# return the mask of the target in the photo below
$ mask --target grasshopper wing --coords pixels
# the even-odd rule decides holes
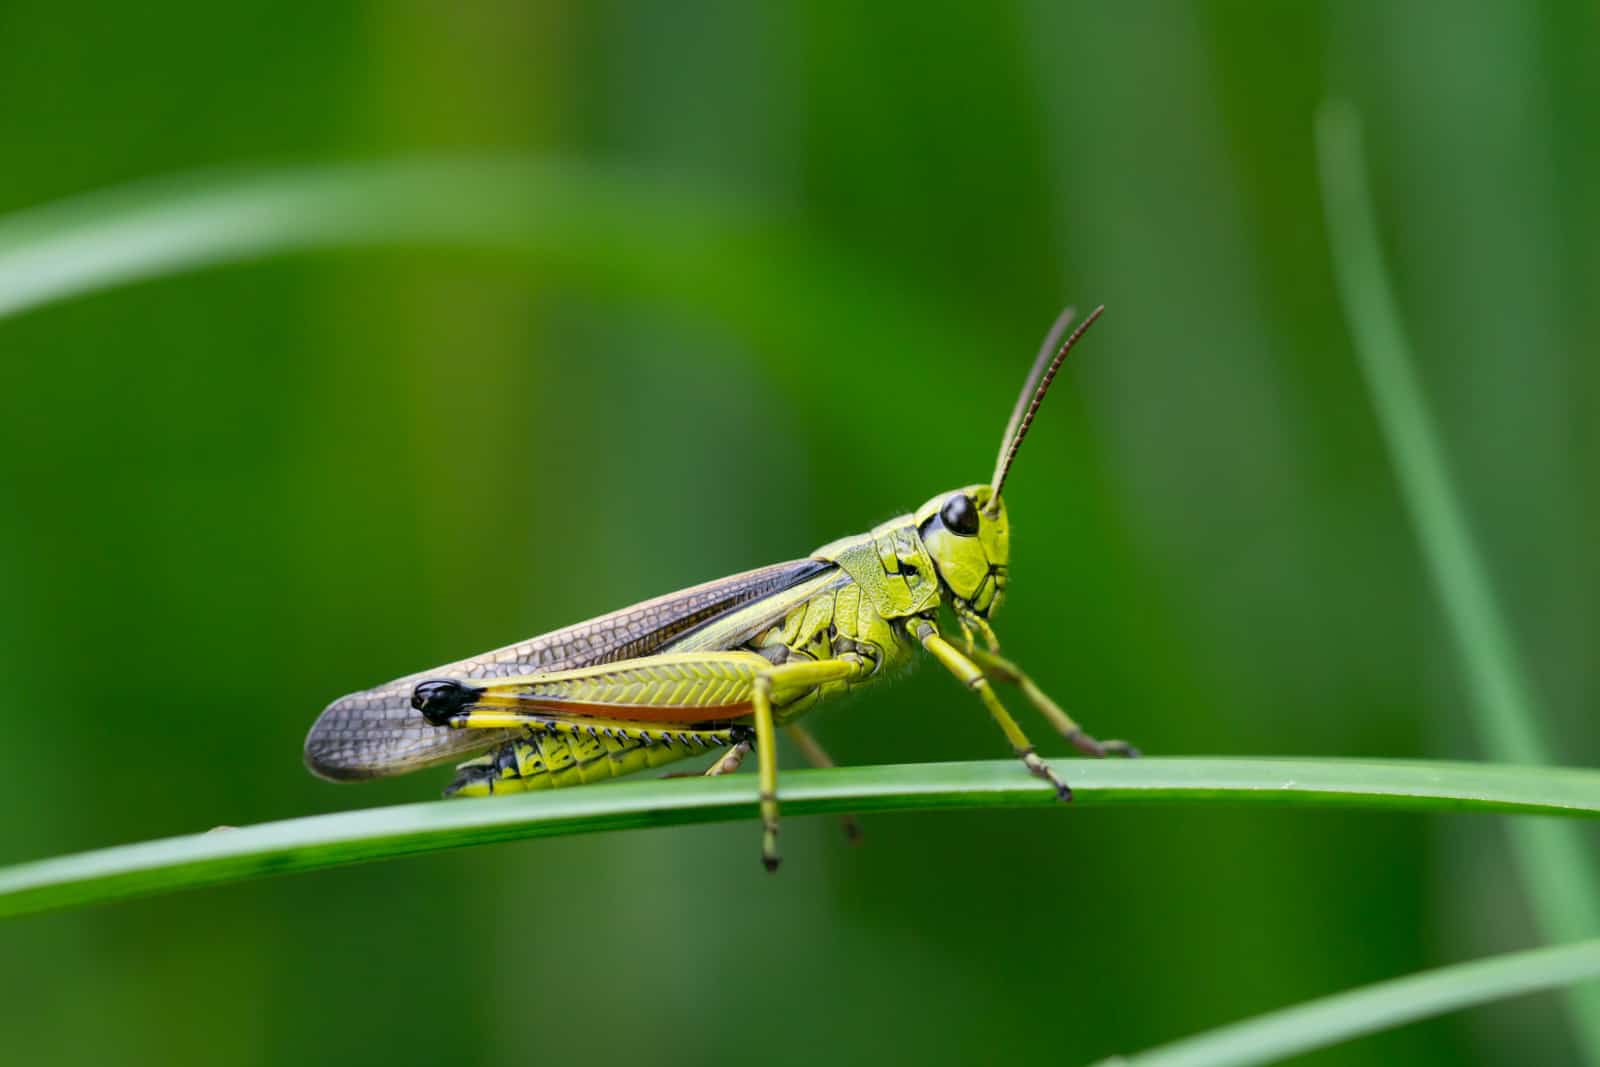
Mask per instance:
[[[482,655],[414,674],[337,699],[322,712],[305,739],[304,757],[310,771],[335,781],[396,775],[449,761],[512,736],[512,731],[452,729],[430,725],[410,704],[416,682],[438,676],[472,680],[565,670],[649,655],[734,613],[781,617],[791,598],[781,595],[802,586],[809,588],[823,575],[836,570],[832,564],[813,560],[798,560],[757,569],[673,593]],[[770,600],[772,612],[758,610]],[[734,632],[748,632],[753,623]]]

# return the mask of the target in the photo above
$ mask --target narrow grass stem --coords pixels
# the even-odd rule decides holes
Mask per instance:
[[[1493,759],[1520,764],[1550,763],[1534,694],[1447,467],[1439,436],[1426,402],[1382,256],[1362,148],[1359,119],[1349,104],[1329,103],[1319,115],[1317,130],[1322,185],[1334,271],[1362,366],[1411,522],[1414,526],[1469,683],[1474,724],[1485,752]],[[1562,942],[1600,936],[1600,881],[1575,827],[1520,823],[1511,826],[1512,849],[1539,928],[1547,941]],[[1600,984],[1591,984],[1568,992],[1570,1015],[1590,1063],[1600,1064]]]
[[[1567,945],[1548,947],[1445,967],[1352,990],[1244,1021],[1134,1055],[1106,1060],[1099,1067],[1246,1067],[1274,1062],[1351,1039],[1467,1007],[1600,978],[1600,938]]]
[[[217,172],[150,180],[49,204],[0,219],[0,318],[103,289],[194,270],[312,249],[443,245],[491,250],[528,251],[571,257],[574,246],[620,239],[627,231],[620,219],[637,218],[677,239],[731,232],[754,221],[754,213],[677,188],[639,182],[551,159],[519,157],[422,159],[259,172]]]

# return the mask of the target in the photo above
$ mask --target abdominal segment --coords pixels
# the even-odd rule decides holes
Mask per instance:
[[[461,764],[446,795],[482,796],[576,786],[608,780],[736,745],[752,736],[750,728],[738,724],[709,729],[682,723],[645,723],[584,719],[570,720],[553,718],[525,724],[521,736],[502,743],[481,758]]]

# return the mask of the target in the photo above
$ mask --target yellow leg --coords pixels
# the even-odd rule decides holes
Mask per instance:
[[[1007,738],[1016,754],[1030,772],[1052,784],[1060,800],[1067,801],[1072,797],[1071,790],[1036,753],[1031,742],[994,693],[984,672],[974,661],[940,635],[932,623],[924,618],[913,621],[913,634],[921,644],[953,674],[977,694]]]
[[[749,740],[739,742],[712,764],[702,775],[706,777],[714,777],[735,772],[739,769],[745,757],[750,753],[752,745]]]
[[[776,743],[771,697],[773,684],[769,674],[756,678],[753,691],[753,713],[757,747],[760,815],[763,827],[762,854],[763,865],[770,874],[778,869],[780,859],[777,849],[778,817]]]
[[[821,769],[829,769],[834,767],[835,763],[808,730],[796,723],[787,725],[785,729],[791,740],[812,766]],[[861,827],[855,815],[847,813],[840,816],[841,824],[847,838],[853,844],[860,842],[862,835]]]
[[[493,680],[483,687],[447,677],[420,682],[413,690],[412,704],[432,725],[465,728],[531,727],[540,732],[565,724],[579,723],[594,748],[620,744],[646,746],[655,740],[648,723],[567,718],[559,713],[573,703],[589,708],[642,704],[655,708],[681,708],[709,719],[708,710],[749,707],[758,760],[764,865],[772,872],[780,865],[777,849],[778,817],[775,708],[787,708],[829,682],[847,681],[867,668],[853,654],[823,661],[797,660],[775,665],[752,651],[710,651],[691,653],[668,653],[573,670]],[[662,746],[702,744],[702,731],[690,726],[661,733]],[[479,782],[497,767],[477,764],[462,772],[490,792],[501,788],[500,781]],[[745,752],[736,750],[717,762],[710,773],[720,774],[737,767]],[[607,763],[603,769],[614,777],[618,770]],[[585,763],[577,765],[580,775],[589,769]],[[639,766],[660,764],[640,759]]]
[[[662,779],[675,779],[701,777],[715,777],[738,772],[744,759],[752,750],[752,742],[747,739],[738,742],[702,772],[673,772],[662,775]]]
[[[1120,740],[1099,741],[1088,733],[1035,684],[1032,679],[1013,663],[991,652],[972,650],[968,653],[990,678],[1017,685],[1025,697],[1054,727],[1060,734],[1084,754],[1098,758],[1114,755],[1135,758],[1140,755],[1139,750],[1128,742]]]
[[[786,705],[826,682],[848,679],[862,669],[861,663],[853,658],[819,661],[796,661],[774,666],[755,677],[752,689],[752,717],[756,734],[755,741],[758,765],[760,811],[763,825],[762,861],[768,872],[776,872],[780,862],[777,846],[779,808],[777,792],[776,729],[773,713],[774,693],[779,693]]]

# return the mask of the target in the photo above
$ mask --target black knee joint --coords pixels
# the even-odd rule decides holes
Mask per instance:
[[[436,679],[421,682],[414,688],[411,700],[413,708],[420,712],[429,723],[436,726],[448,726],[453,718],[467,709],[483,692],[482,688],[473,687],[452,679]]]

